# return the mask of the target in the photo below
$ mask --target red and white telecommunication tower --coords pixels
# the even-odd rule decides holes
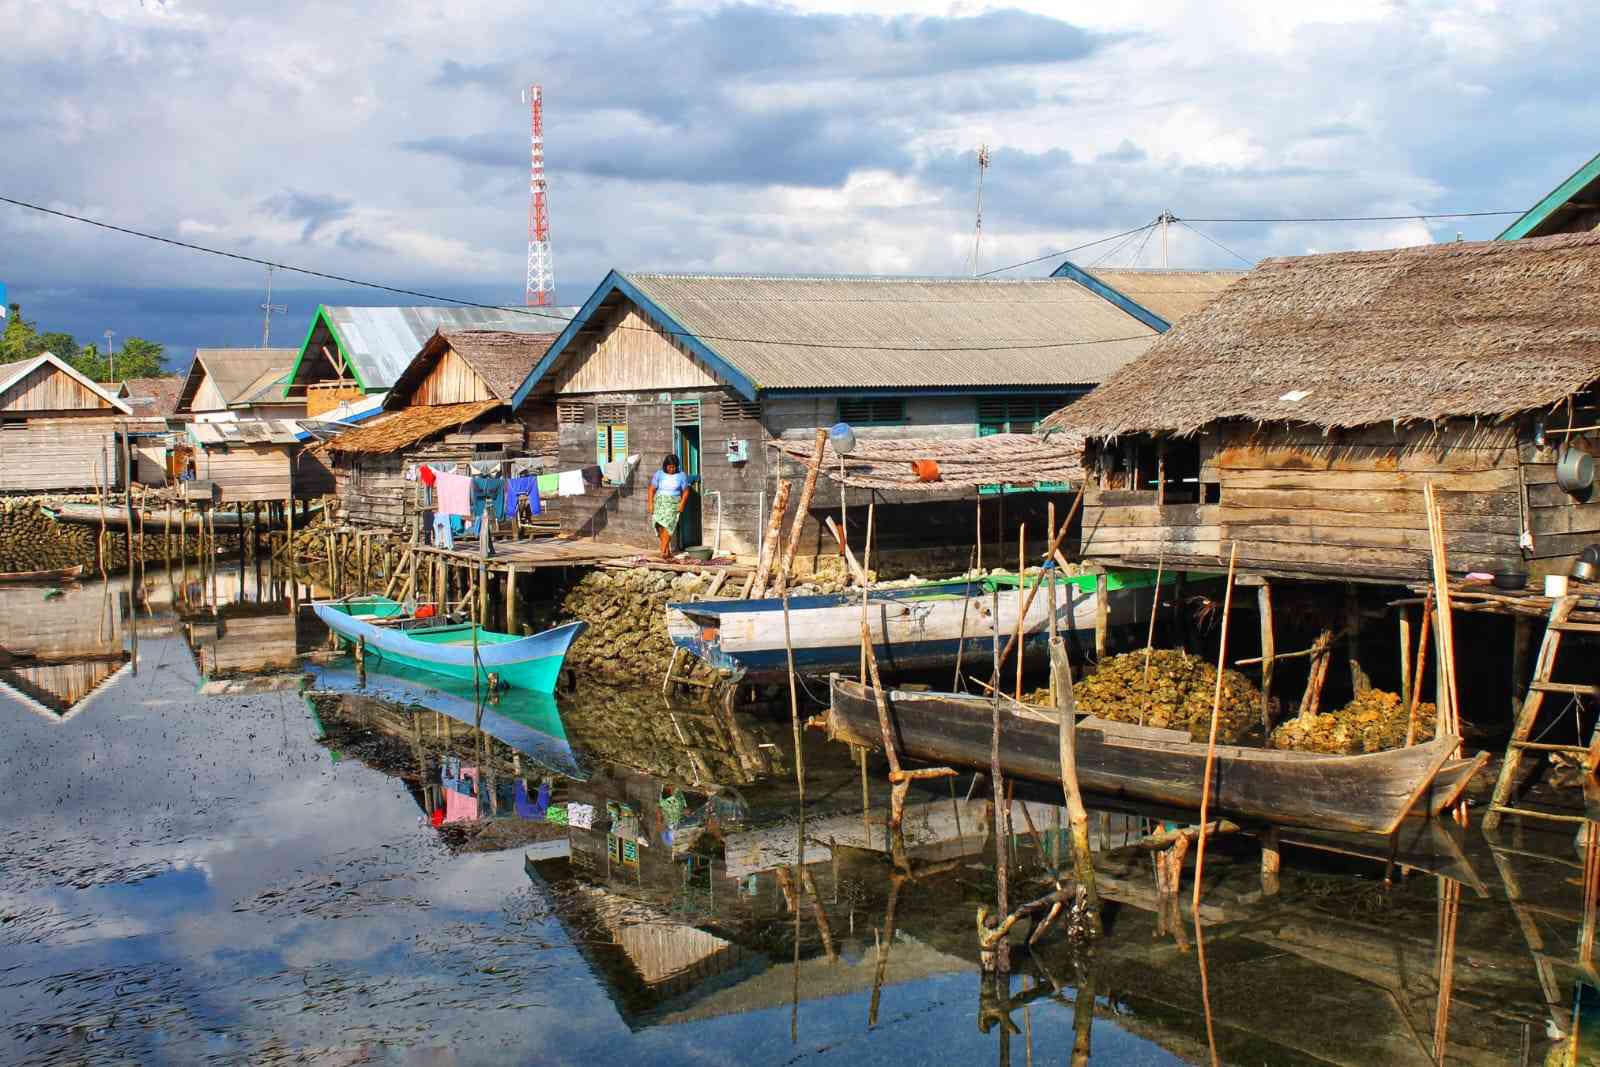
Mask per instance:
[[[553,302],[554,288],[553,264],[550,245],[542,128],[542,90],[538,84],[532,84],[523,93],[523,99],[530,107],[531,143],[531,165],[528,222],[528,248],[524,303],[528,306],[544,306]]]

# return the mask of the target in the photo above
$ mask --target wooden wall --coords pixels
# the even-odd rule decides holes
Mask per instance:
[[[8,413],[90,411],[114,411],[113,406],[76,379],[49,363],[45,363],[31,372],[0,396],[0,411]]]
[[[1236,540],[1241,563],[1269,572],[1398,581],[1425,580],[1430,556],[1423,486],[1433,483],[1443,511],[1451,570],[1514,570],[1528,565],[1518,544],[1523,524],[1522,483],[1528,484],[1529,521],[1536,537],[1535,561],[1570,554],[1600,536],[1600,504],[1579,504],[1554,484],[1554,452],[1542,463],[1517,426],[1482,427],[1456,420],[1437,430],[1372,427],[1329,434],[1303,427],[1264,429],[1239,424],[1222,427],[1200,437],[1201,482],[1216,485],[1216,502],[1157,505],[1154,491],[1122,488],[1108,473],[1107,453],[1092,444],[1085,460],[1092,472],[1084,510],[1083,551],[1086,557],[1142,564],[1225,557]]]
[[[38,419],[0,424],[0,491],[8,492],[98,489],[105,464],[110,464],[110,487],[121,486],[121,449],[116,439],[115,420],[110,418],[69,417],[60,419]]]
[[[201,379],[189,409],[195,412],[212,412],[228,410],[228,403],[211,376],[202,370]]]
[[[409,401],[412,406],[453,404],[497,399],[473,369],[452,350],[447,349],[415,389]]]
[[[225,446],[215,445],[199,450],[196,459],[196,479],[212,481],[218,486],[220,503],[230,503],[283,500],[291,495],[291,460],[299,445],[273,444],[252,445],[231,444]]]
[[[661,327],[629,303],[625,303],[600,324],[596,337],[585,331],[574,342],[556,373],[555,393],[562,395],[599,392],[715,388],[720,384],[707,369]]]
[[[298,390],[298,395],[304,395],[306,399],[305,417],[314,418],[334,409],[344,401],[357,400],[366,395],[363,389],[353,381],[309,385]]]

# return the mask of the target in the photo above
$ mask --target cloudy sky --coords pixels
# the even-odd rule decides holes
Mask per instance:
[[[989,270],[1145,224],[1165,209],[1187,219],[1260,219],[1523,209],[1600,149],[1589,28],[1582,3],[1343,0],[1319,4],[1128,0],[1115,5],[821,0],[798,4],[422,2],[235,0],[0,0],[6,43],[0,74],[0,194],[152,232],[338,274],[486,302],[521,303],[526,236],[527,118],[520,87],[542,82],[558,300],[580,303],[608,269],[959,274],[971,256],[976,144],[991,145],[981,261]],[[166,342],[180,360],[192,346],[259,343],[262,268],[152,244],[0,204],[0,279],[28,317],[90,341],[107,329]],[[1494,236],[1507,218],[1357,223],[1200,223],[1170,228],[1167,256],[1173,266],[1227,266],[1268,255]],[[299,344],[316,303],[397,303],[385,294],[279,273],[275,297],[290,309],[273,327],[275,343]],[[1085,249],[1076,261],[1160,265],[1160,239]],[[1055,259],[1017,272],[1045,274]]]

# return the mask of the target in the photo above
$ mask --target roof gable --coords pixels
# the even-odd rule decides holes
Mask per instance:
[[[4,402],[5,395],[19,385],[36,371],[47,366],[68,377],[85,390],[104,402],[107,407],[123,414],[132,414],[132,410],[125,401],[51,353],[45,352],[31,359],[0,365],[0,405]]]
[[[396,409],[419,403],[435,404],[493,399],[509,402],[517,389],[556,338],[556,333],[533,334],[504,331],[465,330],[447,332],[441,329],[434,332],[396,381],[386,397],[385,408]],[[441,373],[446,371],[451,376],[468,375],[475,384],[472,395],[445,400],[418,398],[419,391],[438,391]]]
[[[1097,269],[1084,268],[1064,261],[1053,273],[1053,277],[1069,279],[1110,301],[1159,332],[1164,332],[1180,319],[1206,306],[1226,287],[1245,275],[1245,271],[1219,270],[1178,270],[1141,268]]]
[[[285,375],[296,353],[293,348],[199,348],[178,394],[177,411],[191,411],[201,396],[204,384],[209,381],[222,405],[226,407],[263,402],[266,398],[267,386],[272,386]]]
[[[1597,154],[1498,235],[1497,240],[1511,240],[1534,236],[1544,236],[1562,232],[1562,223],[1569,220],[1573,211],[1595,211],[1600,205],[1600,154]],[[1580,198],[1586,198],[1586,203],[1573,203]]]
[[[1453,243],[1383,251],[1340,253],[1267,260],[1221,294],[1210,306],[1182,321],[1099,389],[1048,418],[1044,424],[1102,438],[1142,432],[1191,433],[1215,421],[1297,422],[1328,428],[1472,417],[1495,418],[1553,405],[1600,379],[1600,234],[1577,234],[1517,241]]]
[[[751,400],[759,391],[972,390],[1097,384],[1146,348],[1157,332],[1153,326],[1081,286],[1058,280],[737,275],[626,274],[612,271],[517,392],[514,402],[520,404],[537,383],[577,350],[578,333],[595,326],[619,293],[642,311],[658,329],[717,378]]]

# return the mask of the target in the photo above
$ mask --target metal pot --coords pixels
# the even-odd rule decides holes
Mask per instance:
[[[1577,494],[1585,492],[1593,486],[1595,480],[1594,457],[1587,452],[1568,446],[1562,450],[1557,463],[1556,473],[1558,486],[1570,494]]]
[[[1600,578],[1600,565],[1585,560],[1579,559],[1572,564],[1569,574],[1572,579],[1583,581],[1594,581]]]

